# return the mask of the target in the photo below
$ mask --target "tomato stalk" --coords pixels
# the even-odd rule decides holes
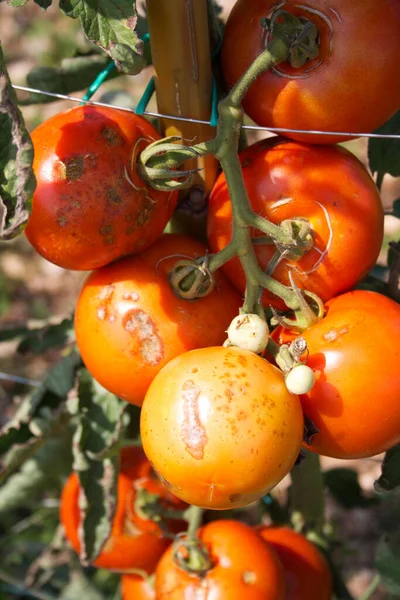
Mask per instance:
[[[319,535],[322,533],[324,522],[324,506],[323,477],[321,472],[319,455],[303,449],[305,459],[301,463],[293,468],[290,473],[292,481],[290,496],[291,513],[295,516],[296,514],[300,516],[300,520],[295,518],[300,527],[314,532]]]
[[[176,137],[149,146],[141,155],[138,166],[141,176],[157,189],[164,190],[187,185],[194,173],[189,168],[182,174],[177,170],[185,161],[194,157],[212,154],[218,159],[224,172],[231,200],[233,228],[232,239],[228,246],[215,255],[211,256],[207,268],[212,273],[232,258],[238,256],[246,275],[247,284],[243,309],[247,312],[262,313],[260,292],[263,287],[282,299],[288,308],[293,310],[300,321],[299,326],[303,328],[309,325],[315,318],[310,312],[304,314],[304,305],[299,298],[299,292],[277,281],[269,274],[263,271],[258,264],[250,233],[251,228],[257,229],[265,234],[277,247],[280,253],[293,260],[297,260],[312,247],[313,241],[311,227],[305,219],[295,220],[276,225],[254,213],[247,192],[243,177],[238,151],[241,128],[244,114],[241,103],[248,89],[261,74],[272,67],[291,58],[294,52],[298,56],[298,45],[302,50],[307,46],[309,23],[296,21],[296,27],[293,26],[293,16],[283,11],[277,11],[277,22],[271,24],[272,39],[226,97],[218,104],[219,120],[215,139],[190,146],[176,146],[170,142],[178,141]],[[311,46],[315,47],[315,39],[312,35],[309,41]]]

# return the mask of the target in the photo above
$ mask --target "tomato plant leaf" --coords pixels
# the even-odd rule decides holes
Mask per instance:
[[[48,324],[41,328],[30,329],[25,334],[17,347],[17,351],[22,354],[28,353],[41,354],[51,349],[57,349],[65,347],[67,344],[74,340],[74,336],[73,319],[65,319],[57,324]]]
[[[52,2],[52,0],[34,0],[35,3],[45,10],[51,6]]]
[[[15,237],[22,232],[28,220],[31,208],[31,201],[36,182],[32,167],[33,159],[33,145],[24,123],[23,117],[17,105],[17,99],[6,69],[2,48],[0,43],[0,239],[7,240]]]
[[[138,74],[146,64],[143,55],[143,43],[138,37],[135,32],[137,21],[136,3],[132,0],[60,0],[60,8],[68,17],[79,18],[86,36],[93,42],[105,50],[110,57],[114,60],[119,71],[130,74]]]
[[[381,576],[382,582],[390,593],[394,594],[396,597],[400,597],[400,541],[397,537],[385,536],[378,546],[375,558],[375,564]]]
[[[58,599],[59,600],[76,600],[79,598],[86,600],[105,600],[104,596],[100,593],[89,578],[87,578],[83,572],[75,571],[73,576],[68,584],[63,589]]]
[[[9,5],[13,7],[19,7],[25,5],[28,0],[6,0]]]
[[[365,496],[358,480],[358,474],[355,470],[346,468],[335,468],[329,470],[324,473],[324,482],[330,493],[339,504],[345,508],[366,507],[377,502],[377,498],[369,498]]]
[[[391,492],[400,486],[400,443],[386,452],[382,465],[382,473],[378,480],[374,484],[375,492],[382,493]]]
[[[81,523],[81,561],[85,564],[93,562],[98,555],[110,534],[112,521],[116,510],[116,498],[119,462],[118,442],[124,423],[124,415],[128,404],[103,388],[95,382],[87,370],[83,369],[80,373],[78,392],[78,413],[79,424],[74,437],[73,449],[74,455],[74,470],[78,475],[83,493],[80,498]]]
[[[384,176],[387,173],[395,177],[400,176],[400,139],[369,138],[368,153],[369,166],[372,173],[376,174],[379,189]],[[386,123],[377,130],[376,133],[387,134],[400,134],[400,110]]]
[[[394,201],[392,209],[392,213],[396,218],[400,219],[400,198]]]
[[[27,83],[29,87],[53,93],[63,94],[67,95],[73,92],[79,91],[89,87],[94,80],[110,61],[108,56],[102,53],[98,54],[87,56],[80,56],[63,59],[60,66],[56,68],[44,66],[34,67],[27,75]],[[25,100],[19,104],[26,105],[57,101],[57,98],[40,94],[33,93]],[[109,76],[109,79],[120,75],[115,69]]]

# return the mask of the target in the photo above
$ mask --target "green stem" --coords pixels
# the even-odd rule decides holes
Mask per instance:
[[[362,596],[361,595],[360,600],[369,600],[373,597],[372,596],[381,582],[381,578],[379,574],[377,574],[374,578],[369,586]]]
[[[293,468],[290,473],[292,481],[290,495],[291,509],[292,513],[299,513],[308,529],[312,529],[318,533],[322,532],[324,521],[324,493],[323,478],[320,466],[319,455],[306,450],[302,450],[306,456],[301,463]]]
[[[192,505],[185,511],[184,515],[185,521],[186,519],[188,523],[187,538],[190,540],[197,540],[197,531],[201,525],[204,509],[193,505]]]

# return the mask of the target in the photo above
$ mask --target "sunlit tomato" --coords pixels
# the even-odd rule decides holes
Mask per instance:
[[[331,600],[332,594],[332,577],[328,563],[324,556],[316,547],[303,536],[286,527],[268,527],[262,526],[256,529],[261,536],[274,550],[283,566],[286,583],[285,600]]]
[[[53,116],[35,129],[32,134],[35,155],[33,168],[37,179],[37,187],[34,194],[32,213],[25,231],[29,241],[43,257],[61,267],[76,270],[89,270],[100,267],[124,255],[141,251],[151,245],[162,233],[171,216],[177,201],[177,193],[157,192],[146,186],[136,172],[136,157],[147,145],[160,136],[150,123],[135,114],[105,107],[79,106]]]
[[[326,317],[302,333],[307,343],[309,353],[307,364],[315,371],[316,383],[308,394],[300,396],[305,413],[321,432],[313,436],[310,449],[322,455],[347,459],[369,457],[382,452],[400,442],[400,378],[399,374],[400,354],[400,305],[380,294],[368,291],[352,291],[337,297],[326,303]],[[294,336],[285,330],[274,331],[273,337],[282,343]]]
[[[90,372],[104,387],[127,401],[141,405],[149,385],[158,371],[175,356],[194,348],[222,344],[226,337],[225,331],[241,306],[241,297],[221,273],[216,273],[216,287],[209,296],[193,301],[178,299],[169,285],[168,274],[175,263],[183,257],[196,258],[206,254],[206,247],[201,243],[184,236],[165,234],[150,248],[140,255],[123,259],[92,273],[84,285],[78,300],[75,316],[75,329],[77,342],[82,358]]]
[[[285,588],[283,569],[273,550],[263,541],[257,533],[244,523],[228,520],[222,520],[209,523],[199,531],[199,536],[209,552],[214,566],[202,577],[189,574],[175,564],[173,558],[172,547],[165,552],[156,569],[156,597],[160,600],[204,599],[243,600],[283,600]]]
[[[282,372],[254,353],[236,348],[212,347],[188,352],[174,359],[160,371],[153,381],[145,398],[141,414],[141,436],[145,452],[158,474],[175,495],[191,504],[214,509],[226,509],[245,505],[263,496],[285,476],[294,464],[301,446],[303,433],[303,415],[298,397],[287,392]]]
[[[131,569],[141,569],[150,573],[154,570],[159,558],[171,542],[163,533],[159,525],[136,511],[134,503],[140,490],[144,488],[149,492],[160,496],[160,503],[162,507],[172,509],[181,509],[186,506],[172,495],[156,477],[140,448],[126,450],[121,460],[122,466],[118,479],[118,502],[110,536],[106,542],[98,558],[93,562],[94,566],[125,572]],[[61,497],[60,517],[67,537],[76,552],[80,553],[81,545],[79,533],[81,517],[79,505],[80,487],[78,476],[72,472],[65,485]],[[186,529],[185,523],[181,520],[166,520],[166,526],[172,534]]]
[[[315,293],[325,301],[350,288],[373,266],[379,254],[383,237],[383,209],[378,191],[371,177],[355,156],[341,147],[318,147],[272,138],[247,148],[241,155],[243,174],[250,201],[254,212],[278,225],[284,220],[303,217],[309,220],[314,233],[314,247],[297,262],[282,260],[273,273],[273,277],[286,285],[290,285],[289,274],[290,269],[297,285]],[[208,220],[208,236],[212,251],[217,252],[228,244],[232,235],[232,212],[225,178],[223,173],[217,181],[210,198]],[[223,266],[223,271],[240,291],[245,291],[245,275],[237,257]],[[253,245],[261,268],[266,268],[275,250],[275,245]],[[265,304],[271,304],[278,308],[284,308],[283,301],[265,292],[263,299]],[[251,236],[256,237],[263,235],[259,230],[251,230]]]
[[[347,132],[369,132],[381,125],[400,108],[400,79],[398,75],[398,57],[400,53],[400,3],[396,0],[310,0],[305,3],[289,0],[279,3],[274,0],[237,0],[225,27],[221,58],[224,75],[228,84],[232,87],[266,46],[269,37],[261,25],[261,18],[271,17],[275,10],[282,9],[312,22],[318,27],[320,40],[320,55],[299,69],[292,68],[288,62],[283,63],[260,76],[251,86],[245,98],[244,109],[257,124],[268,127]],[[348,136],[311,135],[288,132],[288,137],[309,143],[332,144],[348,138]],[[371,54],[371,39],[377,51]]]
[[[129,574],[121,576],[121,584],[122,600],[155,600],[155,590],[149,582],[143,578],[137,575],[127,575]]]

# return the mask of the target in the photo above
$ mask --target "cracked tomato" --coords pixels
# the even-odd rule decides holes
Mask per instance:
[[[354,155],[341,147],[319,147],[287,141],[281,138],[271,138],[249,147],[241,153],[242,170],[249,198],[254,212],[276,224],[280,224],[283,220],[302,217],[308,219],[313,231],[315,245],[297,262],[283,259],[273,272],[273,277],[285,285],[290,285],[289,271],[298,286],[316,294],[324,301],[353,287],[374,265],[381,249],[384,215],[381,201],[376,185],[367,171]],[[209,201],[208,224],[208,236],[212,252],[218,252],[228,244],[232,235],[232,212],[225,177],[221,174],[214,187]],[[239,260],[236,256],[222,267],[223,272],[242,293],[245,289],[245,276]],[[260,266],[265,270],[275,251],[275,246],[268,244],[253,244]],[[285,309],[283,301],[265,291],[262,299],[265,305],[270,304],[279,309]],[[253,228],[250,234],[255,238],[265,235]]]
[[[164,534],[158,523],[146,517],[142,504],[138,505],[141,490],[159,497],[160,508],[182,509],[186,506],[170,493],[155,475],[141,448],[132,446],[121,451],[121,469],[118,478],[117,506],[110,535],[98,556],[92,564],[98,567],[124,572],[133,569],[140,569],[149,573],[153,572],[160,557],[172,541]],[[81,514],[79,506],[79,499],[81,491],[78,475],[72,472],[65,485],[61,496],[60,517],[67,538],[77,553],[81,553],[80,527],[81,523]],[[168,519],[165,523],[169,531],[175,534],[186,529],[186,522]]]
[[[268,34],[261,24],[263,18],[272,16],[274,11],[281,9],[314,22],[319,31],[320,55],[296,70],[286,61],[259,76],[249,89],[243,102],[244,110],[258,125],[281,128],[346,132],[370,132],[382,125],[400,108],[400,79],[398,75],[398,57],[400,53],[400,3],[396,0],[310,0],[305,3],[289,0],[278,3],[274,0],[238,0],[232,10],[225,27],[221,56],[222,69],[228,85],[233,86],[265,47],[268,41]],[[302,141],[319,144],[334,144],[349,136],[315,135],[304,133],[287,132],[288,137]],[[376,50],[371,53],[371,43]]]
[[[136,169],[136,159],[140,152],[153,141],[161,138],[155,128],[143,118],[134,114],[105,107],[79,106],[53,116],[37,127],[32,134],[34,149],[34,169],[37,185],[33,198],[32,212],[25,230],[27,238],[38,253],[51,262],[63,268],[74,270],[91,270],[103,266],[124,255],[139,252],[151,245],[162,233],[174,210],[177,200],[177,192],[158,192],[145,185],[138,175]]]
[[[103,387],[122,398],[137,405],[141,405],[149,385],[158,371],[174,357],[194,348],[222,344],[227,336],[225,332],[231,321],[237,315],[241,302],[241,297],[221,273],[215,273],[216,287],[208,296],[192,301],[177,298],[169,283],[168,274],[175,263],[182,257],[195,258],[206,254],[206,248],[203,244],[188,237],[172,234],[164,234],[151,248],[139,255],[125,258],[92,273],[86,281],[78,299],[75,316],[75,329],[77,342],[83,361],[92,375]]]
[[[143,403],[140,426],[143,448],[159,476],[174,494],[190,504],[212,509],[227,509],[243,506],[262,497],[286,475],[298,457],[303,435],[303,415],[298,397],[287,391],[282,372],[268,362],[252,352],[234,347],[210,347],[187,352],[170,361],[157,375],[150,386]]]

